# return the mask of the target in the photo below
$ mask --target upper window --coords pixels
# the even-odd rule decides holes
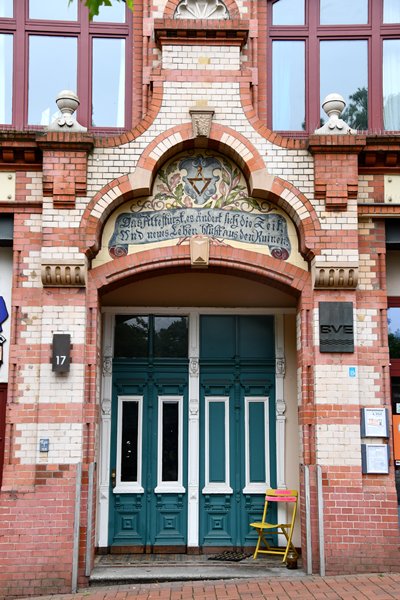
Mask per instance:
[[[129,87],[126,79],[130,72],[127,57],[131,34],[129,13],[124,3],[117,2],[101,8],[98,16],[89,22],[87,9],[77,0],[24,0],[0,0],[0,126],[7,125],[18,128],[48,126],[57,115],[56,97],[61,90],[69,89],[77,93],[80,101],[77,118],[82,125],[93,129],[130,128],[130,111],[126,94]]]
[[[340,93],[347,103],[342,117],[353,129],[375,131],[400,131],[400,79],[397,74],[400,61],[400,0],[294,0],[269,0],[269,53],[272,75],[269,79],[269,95],[268,118],[271,128],[279,131],[311,133],[326,122],[327,117],[321,108],[324,98],[331,93]]]

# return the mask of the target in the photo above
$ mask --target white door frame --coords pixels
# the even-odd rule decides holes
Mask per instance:
[[[188,413],[188,502],[187,547],[199,547],[199,455],[200,435],[199,409],[200,389],[199,349],[199,331],[200,315],[207,314],[254,315],[270,315],[275,317],[275,355],[276,359],[275,378],[276,410],[276,458],[277,488],[286,489],[285,463],[285,442],[286,405],[284,393],[285,366],[284,345],[284,315],[296,313],[294,308],[278,309],[209,308],[135,307],[106,307],[102,309],[103,317],[102,368],[100,406],[101,406],[98,496],[96,527],[96,547],[108,547],[108,522],[109,518],[111,418],[112,378],[112,367],[114,340],[114,323],[116,314],[133,314],[180,315],[189,317],[189,375],[188,396],[189,400]],[[285,519],[284,510],[279,507],[278,518]]]

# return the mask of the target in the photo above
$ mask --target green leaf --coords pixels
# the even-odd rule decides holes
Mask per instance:
[[[183,194],[183,184],[181,183],[179,183],[175,189],[175,196],[179,202],[180,201],[181,201]]]
[[[112,2],[119,2],[122,0],[81,0],[88,9],[89,11],[89,17],[91,21],[94,16],[96,16],[99,14],[99,10],[101,6],[112,6]],[[134,0],[123,0],[130,9],[133,10],[133,4]],[[68,2],[70,5],[73,0],[68,0]]]

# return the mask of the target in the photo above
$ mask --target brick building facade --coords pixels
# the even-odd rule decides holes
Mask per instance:
[[[69,591],[88,582],[96,552],[213,551],[217,548],[255,546],[248,524],[259,513],[266,486],[300,489],[300,511],[295,540],[308,572],[338,573],[399,570],[398,508],[391,408],[400,414],[397,355],[389,356],[387,311],[390,307],[394,342],[398,338],[397,309],[400,305],[399,235],[396,228],[400,214],[399,133],[379,124],[378,110],[371,114],[372,126],[357,132],[340,119],[341,104],[328,105],[326,123],[311,122],[311,106],[302,131],[273,130],[271,73],[274,59],[272,40],[287,33],[274,20],[275,3],[247,0],[137,0],[116,30],[126,43],[125,126],[94,127],[84,111],[90,102],[79,77],[77,89],[81,102],[76,122],[67,109],[47,126],[27,121],[13,99],[13,115],[0,130],[0,296],[3,300],[3,361],[0,367],[0,437],[4,438],[0,500],[0,591],[7,596]],[[21,2],[12,14],[0,17],[1,36],[19,35]],[[375,19],[385,19],[384,2],[371,2],[365,28]],[[400,38],[400,23],[387,18],[387,39]],[[372,45],[380,37],[373,26],[356,34]],[[27,36],[45,26],[38,18]],[[294,91],[291,102],[301,104],[300,92]],[[377,92],[370,87],[370,107]],[[305,97],[319,97],[317,87]],[[88,18],[81,6],[78,19]]]

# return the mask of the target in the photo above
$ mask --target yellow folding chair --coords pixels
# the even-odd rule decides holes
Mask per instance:
[[[249,525],[258,531],[258,539],[253,558],[255,559],[259,553],[283,555],[282,563],[286,561],[289,549],[293,549],[298,559],[298,554],[292,542],[293,530],[297,511],[298,493],[296,490],[267,489],[262,519],[260,522],[254,522]],[[292,507],[290,522],[278,523],[270,523],[266,521],[269,503],[278,503],[283,502]],[[282,533],[286,537],[286,548],[273,548],[268,544],[265,535],[278,535]],[[265,549],[259,548],[262,543]]]

